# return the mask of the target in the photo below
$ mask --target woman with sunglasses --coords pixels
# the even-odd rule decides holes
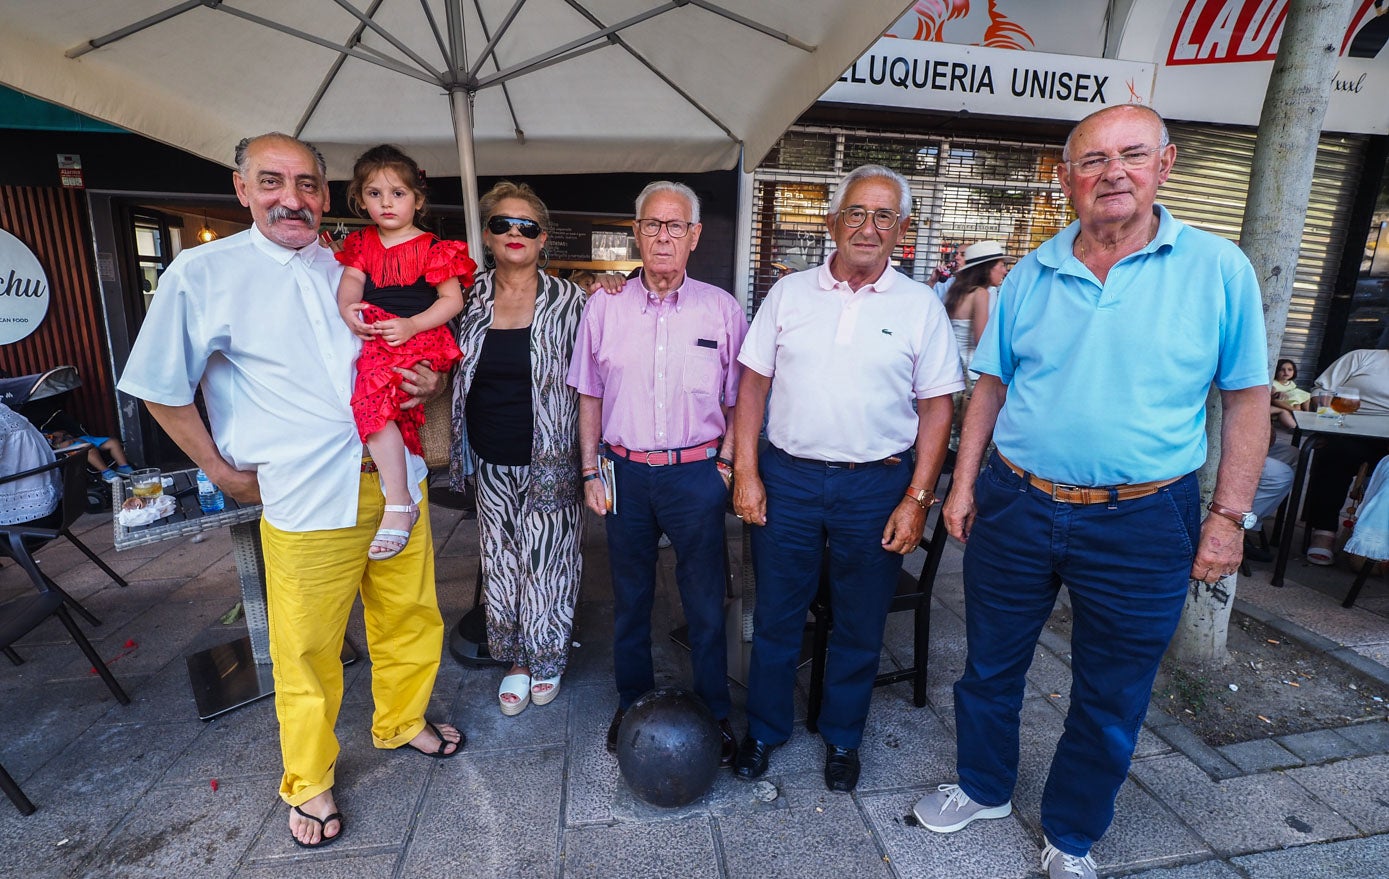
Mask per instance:
[[[579,288],[541,271],[549,221],[548,209],[529,186],[502,181],[483,196],[479,204],[487,270],[477,278],[463,311],[458,341],[464,357],[454,387],[452,477],[454,488],[461,491],[464,475],[476,472],[478,521],[490,654],[511,666],[499,688],[500,710],[507,716],[518,714],[531,702],[544,706],[556,697],[567,659],[573,615],[581,575],[582,495],[579,489],[578,396],[565,382],[586,296]]]

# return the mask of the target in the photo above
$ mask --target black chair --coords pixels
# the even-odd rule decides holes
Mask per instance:
[[[913,664],[906,668],[877,675],[874,680],[874,688],[911,680],[913,690],[913,704],[918,708],[926,706],[926,696],[931,600],[936,575],[948,536],[940,507],[936,506],[934,528],[928,523],[928,531],[920,543],[926,554],[920,575],[914,578],[906,570],[899,571],[897,589],[888,612],[913,611]],[[811,732],[818,732],[818,718],[822,707],[824,679],[833,617],[828,586],[828,559],[822,567],[820,589],[810,607],[814,622],[806,727]]]
[[[6,535],[20,529],[25,537],[22,542],[27,554],[31,554],[58,537],[65,537],[93,562],[119,586],[125,589],[129,584],[112,569],[71,531],[71,527],[87,508],[87,487],[85,457],[88,446],[84,445],[63,454],[56,460],[43,466],[0,478],[0,484],[28,476],[62,468],[63,493],[58,509],[53,516],[39,522],[0,526],[0,535]],[[40,570],[39,575],[48,588],[62,596],[68,605],[92,625],[101,625],[100,620],[58,586],[48,575]],[[9,541],[0,538],[0,556],[16,557]]]
[[[0,645],[14,660],[18,657],[11,652],[12,645],[47,619],[57,616],[117,700],[122,704],[129,704],[129,698],[67,610],[64,593],[52,587],[51,582],[42,574],[25,544],[24,538],[31,535],[23,526],[4,526],[3,539],[6,553],[16,560],[28,575],[37,592],[0,605]],[[36,809],[12,778],[0,766],[0,787],[23,814],[30,814]],[[42,536],[47,529],[31,529]]]

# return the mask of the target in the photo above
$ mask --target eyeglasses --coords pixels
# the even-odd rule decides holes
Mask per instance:
[[[648,218],[642,218],[635,221],[636,229],[645,237],[656,237],[664,226],[671,238],[681,238],[685,236],[693,225],[691,222],[682,220],[672,220],[664,221]]]
[[[492,234],[500,236],[507,234],[513,227],[523,236],[529,239],[537,239],[542,231],[540,224],[534,220],[526,218],[519,218],[499,215],[490,217],[486,226]]]
[[[862,207],[853,206],[841,210],[838,215],[840,221],[848,228],[857,228],[862,227],[871,214],[874,227],[884,231],[894,228],[897,224],[902,215],[898,212],[887,209],[880,209],[871,212]]]
[[[1077,161],[1067,162],[1075,173],[1085,177],[1097,176],[1104,172],[1110,162],[1118,161],[1125,170],[1137,170],[1145,168],[1157,150],[1144,147],[1139,149],[1130,150],[1115,156],[1092,156]]]

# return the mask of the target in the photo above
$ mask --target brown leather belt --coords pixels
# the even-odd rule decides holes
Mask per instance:
[[[1181,477],[1149,482],[1102,487],[1089,487],[1055,483],[1026,472],[999,453],[998,459],[1018,476],[1027,478],[1031,486],[1049,495],[1054,501],[1075,504],[1088,504],[1109,503],[1111,499],[1119,501],[1133,500],[1152,495],[1164,487],[1178,481]]]
[[[665,466],[711,460],[717,456],[721,440],[715,439],[690,447],[667,450],[637,451],[613,444],[608,444],[607,448],[614,454],[624,459],[654,467]]]

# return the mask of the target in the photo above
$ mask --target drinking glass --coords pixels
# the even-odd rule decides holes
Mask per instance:
[[[1336,390],[1331,403],[1331,407],[1338,415],[1338,426],[1344,427],[1345,415],[1356,412],[1360,407],[1360,396],[1357,388],[1343,387]]]
[[[1315,387],[1312,392],[1311,401],[1312,409],[1320,419],[1334,419],[1336,415],[1330,406],[1333,395],[1331,391],[1325,388]]]
[[[131,475],[134,496],[146,498],[161,496],[163,492],[162,483],[162,472],[157,468],[147,468],[134,471]]]

